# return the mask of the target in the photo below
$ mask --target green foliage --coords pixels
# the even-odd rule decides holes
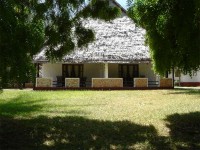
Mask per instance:
[[[78,43],[78,47],[82,47],[80,46],[88,44],[92,39],[93,41],[95,37],[94,36],[94,32],[93,34],[92,30],[88,29],[83,28],[85,27],[79,26],[81,27],[77,27],[75,32],[77,37]]]
[[[44,41],[44,21],[40,19],[35,20],[34,8],[29,5],[31,4],[28,0],[25,4],[25,2],[12,0],[1,0],[0,11],[0,54],[1,52],[0,59],[0,76],[2,79],[2,86],[7,87],[9,83],[15,83],[22,87],[22,82],[26,82],[29,79],[31,79],[32,74],[34,71],[33,65],[31,63],[32,56],[38,52]]]
[[[94,35],[92,31],[83,27],[82,22],[83,18],[91,17],[94,18],[99,18],[108,21],[115,18],[120,15],[120,8],[110,7],[108,1],[100,0],[93,0],[89,1],[89,5],[85,6],[85,0],[67,0],[57,1],[51,0],[53,1],[47,1],[43,4],[48,6],[47,12],[45,16],[47,23],[46,30],[45,28],[46,41],[45,45],[47,45],[47,55],[50,60],[54,60],[61,59],[63,55],[64,55],[68,52],[73,50],[76,46],[80,47],[85,46],[90,42],[94,41]],[[75,30],[75,35],[74,33]]]
[[[155,71],[163,75],[167,71],[174,67],[177,67],[185,73],[200,69],[200,48],[199,44],[200,38],[200,1],[198,0],[143,0],[133,0],[129,0],[128,3],[130,7],[128,11],[130,16],[136,23],[136,24],[147,30],[147,41],[150,48],[151,54],[153,61]]]
[[[117,17],[121,14],[121,10],[119,8],[115,7],[108,7],[109,5],[109,1],[97,0],[91,0],[90,5],[89,5],[82,11],[82,15],[85,17],[89,17],[87,16],[94,18],[100,18],[107,21],[111,20]]]
[[[85,0],[46,0],[42,1],[34,0],[29,0],[25,1],[19,0],[0,0],[0,54],[0,70],[1,84],[6,87],[8,82],[16,82],[20,85],[28,80],[26,79],[34,78],[34,68],[32,62],[32,57],[41,50],[42,47],[47,47],[46,53],[48,60],[60,60],[67,52],[72,51],[76,47],[86,46],[90,42],[94,41],[94,34],[91,30],[83,28],[82,21],[85,17],[101,18],[99,19],[109,20],[113,19],[120,14],[120,9],[111,7],[108,5],[108,1],[98,0],[91,0],[88,6],[85,5]]]

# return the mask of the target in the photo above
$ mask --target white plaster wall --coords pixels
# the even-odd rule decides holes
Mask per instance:
[[[156,81],[157,77],[156,79],[156,75],[155,75],[153,70],[152,69],[152,65],[150,64],[139,64],[139,76],[144,76],[150,80],[148,81]],[[118,64],[109,64],[109,78],[117,78],[119,77],[118,72]]]
[[[83,76],[86,77],[87,77],[87,81],[91,81],[91,78],[103,78],[104,76],[104,70],[103,64],[93,63],[89,64],[84,64],[84,71]],[[42,77],[46,77],[48,78],[50,77],[54,79],[52,80],[56,80],[56,76],[62,76],[62,64],[60,63],[50,64],[52,63],[46,63],[42,65],[42,71],[41,69],[42,75]],[[142,76],[148,77],[149,81],[154,81],[156,80],[156,76],[151,68],[152,68],[152,65],[150,64],[139,64],[139,75]],[[108,77],[111,78],[118,78],[118,64],[108,64]]]
[[[91,78],[103,78],[104,75],[103,70],[103,64],[92,63],[90,64],[84,64],[84,75],[82,76],[87,77],[87,81],[91,81]]]
[[[42,74],[42,78],[43,77],[53,78],[53,80],[56,80],[56,76],[62,76],[62,64],[60,63],[56,63],[54,64],[50,63],[46,63],[42,65],[42,71],[41,69]]]
[[[103,64],[93,63],[95,64],[84,64],[84,76],[88,78],[90,81],[91,79],[92,78],[104,78],[104,73],[103,68],[104,70]],[[117,78],[119,77],[118,72],[118,68],[119,64],[108,64],[108,77],[111,78]]]
[[[180,81],[181,82],[200,82],[200,71],[196,72],[198,73],[193,73],[191,77],[189,74],[183,75],[185,74],[181,74]],[[179,77],[175,77],[175,80],[179,80]],[[170,74],[169,77],[172,77],[172,74]]]
[[[111,78],[118,78],[119,77],[118,74],[118,64],[108,64],[108,77]]]
[[[200,72],[197,72],[197,74],[192,76],[191,78],[189,75],[183,75],[182,73],[181,78],[181,82],[200,82]]]
[[[156,75],[152,69],[152,64],[148,63],[150,64],[139,64],[139,76],[145,76],[143,77],[148,78],[149,81],[156,81],[157,80]]]
[[[146,70],[147,65],[145,64],[139,64],[139,77],[140,77],[144,76],[146,79],[147,75]]]
[[[200,71],[197,72],[192,74],[192,76],[191,76],[188,74],[184,75],[186,74],[182,74],[181,73],[180,82],[200,82]],[[175,80],[179,80],[179,77],[175,77]],[[170,79],[172,76],[172,74],[169,74]]]

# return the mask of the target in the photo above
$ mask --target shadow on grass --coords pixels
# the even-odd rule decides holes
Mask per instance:
[[[178,94],[182,95],[180,94],[194,95],[199,95],[200,97],[200,90],[198,89],[174,89],[173,92],[168,93],[171,94],[175,94],[180,95]]]
[[[19,96],[8,101],[2,102],[0,104],[0,115],[8,116],[11,117],[19,115],[27,115],[32,112],[40,110],[42,107],[42,105],[40,105],[40,102],[44,102],[45,101],[44,99],[38,100],[33,100],[26,95],[23,95]]]
[[[200,112],[192,112],[194,113],[181,114],[177,114],[171,115],[167,117],[166,121],[168,121],[167,127],[171,130],[170,133],[171,138],[173,142],[176,146],[178,150],[199,150],[200,148]]]
[[[41,116],[33,118],[26,119],[18,118],[17,116],[28,116],[33,112],[37,112],[41,113],[44,111],[41,110],[45,100],[41,99],[42,100],[33,99],[26,95],[22,95],[18,97],[1,103],[0,106],[0,149],[4,150],[31,149],[43,150],[44,149],[114,149],[166,149],[170,149],[170,145],[167,139],[159,136],[154,126],[145,126],[136,124],[132,122],[126,121],[114,121],[116,122],[109,121],[93,120],[82,117],[75,115],[84,114],[84,112],[70,111],[62,112],[58,111],[58,112],[53,111],[52,113],[56,113],[57,114],[61,113],[65,114],[65,117],[54,117],[50,118],[46,116]],[[71,117],[67,115],[73,115]],[[72,105],[71,107],[76,107]],[[88,105],[84,105],[85,107]]]
[[[38,117],[34,119],[16,119],[0,116],[1,120],[0,131],[0,141],[2,149],[63,149],[140,149],[144,150],[155,149],[164,149],[168,150],[171,149],[169,143],[166,138],[158,136],[156,129],[152,126],[144,126],[140,125],[127,121],[116,121],[118,122],[105,121],[93,120],[81,117],[58,117],[50,118],[43,116]]]
[[[56,115],[75,116],[83,116],[88,114],[88,112],[82,111],[77,109],[75,110],[62,110],[63,107],[67,107],[71,108],[78,107],[88,107],[91,105],[77,105],[79,106],[71,105],[60,105],[61,109],[56,109],[50,110],[56,106],[52,105],[49,105],[45,103],[46,99],[33,99],[33,97],[29,97],[29,96],[25,94],[9,100],[10,101],[1,102],[0,105],[0,115],[13,118],[16,117],[30,117],[30,114],[35,112],[38,115],[40,115],[44,113],[48,113],[48,115]],[[50,109],[42,110],[43,106],[44,108],[48,108]],[[58,107],[57,104],[56,107]]]

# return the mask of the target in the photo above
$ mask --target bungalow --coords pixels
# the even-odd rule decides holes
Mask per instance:
[[[110,0],[110,4],[114,6],[120,7],[122,11],[122,15],[121,17],[109,22],[101,21],[103,20],[96,20],[89,18],[84,21],[84,26],[93,30],[96,36],[95,41],[91,43],[86,47],[81,48],[77,48],[72,52],[63,57],[61,62],[52,63],[48,61],[44,54],[45,52],[45,47],[41,52],[35,56],[33,61],[37,65],[38,71],[36,82],[36,88],[45,87],[77,87],[81,86],[88,87],[116,87],[120,88],[123,87],[158,87],[159,85],[165,87],[172,87],[172,83],[171,79],[160,83],[159,78],[153,71],[150,57],[149,48],[145,44],[145,30],[138,27],[135,24],[127,15],[125,10],[114,0]]]

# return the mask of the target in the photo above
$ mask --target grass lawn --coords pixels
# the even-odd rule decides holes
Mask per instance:
[[[37,150],[44,149],[81,149],[89,149],[93,150],[100,149],[126,149],[147,150],[151,149],[160,150],[166,149],[167,150],[193,150],[200,149],[200,90],[185,90],[163,90],[129,91],[66,91],[44,92],[20,90],[6,90],[0,93],[0,149],[22,150],[37,149]]]

